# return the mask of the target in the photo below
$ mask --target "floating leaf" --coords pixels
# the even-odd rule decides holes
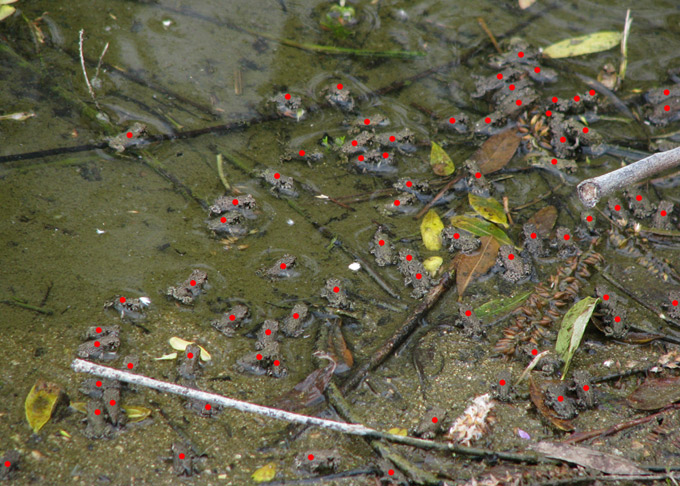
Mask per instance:
[[[181,351],[185,351],[186,347],[191,344],[194,344],[194,342],[190,342],[178,337],[172,337],[168,341],[172,348]],[[199,347],[201,350],[200,358],[204,361],[211,361],[211,356],[203,347],[199,345]]]
[[[547,238],[555,224],[558,214],[557,209],[553,206],[546,206],[535,213],[525,224],[532,224],[536,226],[537,235],[543,238]]]
[[[680,400],[680,377],[674,376],[663,378],[649,378],[643,383],[633,392],[627,398],[628,404],[632,407],[639,410],[657,410]]]
[[[12,15],[16,10],[15,8],[7,5],[0,5],[0,21]]]
[[[493,300],[475,308],[475,315],[480,318],[506,313],[516,308],[530,296],[534,291],[528,291],[524,293],[508,299],[502,298]]]
[[[40,380],[34,384],[25,401],[25,412],[27,420],[34,433],[37,433],[50,419],[61,393],[61,389],[58,385]]]
[[[396,428],[392,428],[387,431],[390,434],[400,436],[407,436],[407,431],[405,428],[401,428],[395,427]]]
[[[426,259],[423,263],[424,268],[427,270],[430,276],[434,278],[437,272],[443,263],[443,258],[438,256],[434,256]]]
[[[423,241],[426,248],[431,251],[436,251],[440,250],[442,246],[441,239],[441,234],[444,228],[444,226],[436,211],[430,209],[424,217],[420,228]]]
[[[519,0],[519,1],[518,5],[520,9],[524,10],[528,8],[533,5],[536,1],[537,0]]]
[[[533,450],[552,458],[558,459],[589,468],[608,474],[625,475],[633,475],[646,474],[647,470],[642,469],[632,462],[627,459],[584,447],[566,444],[552,443],[544,441],[529,447]]]
[[[498,201],[491,197],[487,198],[482,197],[469,192],[468,195],[469,202],[472,208],[485,219],[492,222],[500,224],[508,229],[507,217],[502,206]]]
[[[568,39],[555,43],[543,50],[543,55],[555,59],[578,56],[605,51],[619,45],[621,40],[621,33],[613,31],[603,31]]]
[[[431,146],[430,163],[435,174],[441,176],[448,176],[455,172],[455,166],[451,159],[441,146],[432,141]]]
[[[562,376],[564,380],[569,367],[570,362],[580,343],[583,335],[597,303],[598,303],[600,298],[586,297],[570,308],[563,318],[557,339],[555,349],[557,353],[565,363]]]
[[[169,353],[157,358],[154,358],[154,360],[173,360],[177,358],[178,354],[176,352],[174,353]]]
[[[533,377],[530,377],[529,382],[529,388],[531,401],[536,407],[540,414],[550,421],[551,424],[560,430],[565,431],[573,431],[574,427],[571,421],[558,417],[554,411],[545,405],[544,400],[544,394],[540,386],[535,382]]]
[[[129,422],[138,422],[143,420],[147,418],[151,415],[151,410],[145,407],[139,406],[133,406],[123,405],[122,407],[126,414]]]
[[[450,217],[450,221],[453,226],[460,229],[465,230],[479,237],[488,236],[493,236],[500,245],[511,245],[516,247],[505,233],[505,232],[495,225],[489,222],[473,217],[462,215]]]
[[[492,136],[486,140],[478,150],[470,158],[477,162],[480,172],[485,175],[495,172],[503,168],[513,157],[521,140],[514,129],[510,129]]]
[[[251,477],[255,483],[268,482],[275,478],[276,472],[276,463],[271,462],[258,469],[253,473]]]
[[[462,296],[468,285],[475,279],[485,274],[495,263],[497,255],[499,249],[499,245],[495,238],[488,236],[481,237],[481,245],[479,250],[475,253],[471,255],[461,253],[456,256],[454,260],[454,266],[456,269],[456,279],[458,294]]]

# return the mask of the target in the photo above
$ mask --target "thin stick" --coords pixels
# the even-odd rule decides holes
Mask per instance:
[[[583,205],[589,208],[594,206],[604,197],[618,190],[625,188],[665,170],[680,166],[680,147],[667,151],[657,153],[621,168],[594,178],[583,181],[577,186],[578,195]]]
[[[424,214],[428,212],[431,207],[442,197],[448,192],[455,183],[462,179],[463,175],[459,175],[450,181],[436,194],[434,198],[423,207],[414,217],[415,220],[420,219]]]
[[[628,9],[626,15],[626,16],[621,44],[621,51],[622,57],[620,65],[619,76],[620,81],[623,81],[625,78],[627,67],[627,43],[631,25],[633,20],[630,16],[630,9]]]
[[[219,177],[224,186],[228,193],[230,193],[232,189],[225,175],[223,165],[223,158],[222,154],[217,154],[216,160]]]
[[[371,429],[359,424],[350,424],[303,415],[241,401],[219,395],[158,380],[141,375],[100,365],[76,358],[70,365],[75,372],[89,373],[96,376],[152,388],[162,392],[174,394],[245,412],[258,414],[279,420],[308,425],[313,425],[353,435],[366,436],[380,434],[377,430]]]
[[[109,42],[107,42],[99,58],[99,60],[96,69],[95,75],[95,79],[99,78],[99,74],[103,59],[109,47]]]
[[[83,45],[84,29],[79,30],[79,50],[81,65],[86,84],[90,95],[98,109],[102,110],[101,109],[96,99],[96,96],[93,88],[89,80],[86,70],[85,61],[83,51]]]
[[[496,50],[499,54],[503,54],[503,53],[495,37],[491,31],[482,17],[478,17],[477,20],[479,24],[489,38]]]

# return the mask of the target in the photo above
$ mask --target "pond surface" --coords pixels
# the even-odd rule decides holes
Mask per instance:
[[[125,393],[121,401],[153,410],[150,419],[104,440],[84,437],[84,415],[70,410],[54,418],[37,434],[32,434],[24,416],[24,399],[39,378],[59,385],[74,403],[88,400],[78,389],[86,378],[69,369],[88,326],[121,326],[118,360],[103,364],[119,368],[125,355],[139,357],[138,373],[169,381],[177,380],[177,361],[154,359],[172,352],[167,340],[174,336],[199,343],[213,356],[196,383],[201,389],[268,406],[323,363],[312,358],[330,311],[321,293],[328,279],[337,279],[354,304],[342,314],[342,332],[357,367],[367,361],[419,304],[395,266],[380,268],[368,251],[379,224],[385,226],[395,246],[421,257],[442,256],[446,266],[453,255],[424,248],[415,214],[424,206],[424,199],[397,209],[392,184],[400,178],[431,181],[434,195],[448,180],[434,175],[429,163],[431,140],[441,144],[458,168],[489,136],[455,131],[445,125],[450,117],[481,119],[491,110],[491,103],[474,97],[477,78],[495,74],[487,62],[496,53],[477,20],[481,17],[506,50],[510,32],[533,48],[596,31],[621,31],[629,2],[540,2],[523,12],[511,1],[353,1],[357,22],[343,39],[319,25],[334,3],[301,0],[162,2],[78,1],[17,3],[22,13],[0,22],[0,113],[33,112],[25,121],[0,120],[0,301],[0,455],[15,448],[23,457],[16,484],[174,484],[171,444],[186,439],[203,458],[191,484],[247,484],[256,468],[275,462],[278,481],[308,476],[293,461],[295,455],[334,448],[343,459],[337,471],[395,467],[360,439],[313,429],[290,431],[285,423],[228,410],[208,419],[186,409],[181,398],[139,388]],[[390,359],[347,396],[358,421],[382,431],[395,427],[413,430],[434,404],[448,412],[447,428],[475,396],[489,392],[499,373],[509,369],[518,377],[527,363],[493,353],[503,325],[492,317],[483,319],[487,337],[472,340],[453,325],[462,304],[474,308],[493,300],[525,293],[554,273],[563,261],[555,257],[540,264],[531,280],[515,285],[502,280],[497,270],[471,285],[461,297],[451,288],[422,321],[418,330]],[[578,170],[564,179],[543,170],[529,170],[521,148],[507,168],[491,177],[494,198],[507,196],[514,221],[507,232],[519,245],[524,221],[548,204],[558,208],[557,226],[585,228],[574,183],[620,166],[623,156],[577,156]],[[642,92],[674,85],[666,71],[680,67],[680,12],[675,1],[653,1],[633,8],[626,80],[617,95],[632,106]],[[257,376],[240,371],[237,361],[255,350],[255,333],[266,319],[284,319],[300,301],[309,305],[314,319],[299,337],[283,337],[279,350],[285,377]],[[652,274],[605,239],[611,224],[603,213],[594,212],[606,272],[628,290],[660,309],[679,282]],[[593,331],[570,366],[597,375],[650,365],[673,346],[659,341],[634,348]],[[512,430],[520,426],[534,441],[562,438],[526,401],[497,405],[496,430],[476,445],[498,450],[526,448],[526,442]],[[361,132],[363,120],[383,118],[386,125],[371,127],[379,136],[410,130],[411,140],[388,155],[387,172],[358,170],[331,145],[342,145]],[[226,191],[218,171],[217,154],[224,154],[223,172],[235,198],[250,193],[258,203],[248,233],[240,238],[216,237],[208,228],[208,206]],[[575,72],[594,78],[607,62],[619,68],[620,54],[616,47],[603,53],[539,63],[558,72],[558,82],[540,85],[540,98],[569,97],[588,90]],[[589,125],[609,144],[650,152],[649,138],[678,131],[678,121],[646,131],[613,111]],[[576,421],[579,431],[605,427],[638,415],[620,402],[636,385],[635,377],[617,387],[602,387],[599,409],[582,414]],[[485,472],[485,464],[401,448],[410,461],[440,477],[465,479]],[[616,446],[629,460],[667,464],[672,447],[649,447],[644,429],[599,445],[604,451]],[[167,287],[180,285],[196,268],[208,274],[208,286],[192,306],[167,298]],[[294,47],[292,42],[375,51],[417,51],[425,54],[404,59],[322,53]],[[151,299],[144,321],[134,326],[103,305],[119,297]],[[117,153],[105,139],[126,133],[136,121],[147,125],[142,137],[166,135],[165,139]],[[210,326],[239,302],[250,307],[250,319],[230,338]],[[471,213],[463,182],[435,209],[440,217]],[[268,168],[296,181],[297,198],[272,193],[258,174]],[[623,294],[628,320],[648,330],[658,330],[664,322]],[[100,74],[93,84],[98,108],[87,90],[78,53],[79,30],[83,29],[88,76],[93,80],[101,50],[109,43]],[[287,253],[297,257],[291,277],[271,280],[261,274]],[[326,95],[340,82],[357,103],[349,112],[327,104]],[[650,200],[680,203],[676,186],[639,186]],[[270,99],[285,93],[300,97],[304,111],[279,115]],[[354,253],[369,263],[399,298],[392,297],[367,272],[350,270]],[[90,144],[95,149],[10,160],[10,155]],[[336,484],[377,484],[374,476],[393,481],[382,471],[340,480]],[[596,283],[616,289],[594,270],[578,296],[593,295]],[[677,239],[664,243],[662,257],[679,267]],[[247,123],[178,138],[174,134],[243,121]],[[40,16],[45,43],[39,44],[27,24]],[[358,202],[328,200],[356,194],[374,194]],[[314,226],[325,226],[350,254]]]

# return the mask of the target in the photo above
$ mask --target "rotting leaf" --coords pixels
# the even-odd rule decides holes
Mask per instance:
[[[520,143],[521,139],[517,134],[516,129],[508,129],[487,139],[477,151],[470,158],[477,162],[480,172],[484,175],[495,172],[503,168],[513,157]]]
[[[253,473],[251,477],[253,481],[257,483],[268,482],[274,479],[276,472],[276,463],[271,462],[258,469]]]
[[[680,377],[674,376],[675,377],[657,378],[649,378],[627,397],[627,401],[630,406],[638,410],[657,410],[676,402],[680,400]]]
[[[555,59],[571,57],[605,51],[619,45],[621,40],[621,33],[613,31],[602,31],[586,35],[572,38],[561,41],[551,45],[543,50],[543,55]]]
[[[641,469],[633,462],[627,459],[584,447],[571,445],[567,444],[553,443],[543,441],[530,447],[531,449],[548,457],[558,459],[606,473],[606,474],[631,475],[646,474],[648,471]]]
[[[423,241],[426,248],[431,251],[438,251],[442,248],[441,236],[444,226],[436,211],[430,209],[424,217],[420,227]]]
[[[452,160],[440,145],[432,141],[431,146],[430,163],[435,174],[441,176],[449,176],[455,172],[455,166]]]
[[[171,337],[168,341],[172,348],[179,351],[185,351],[187,346],[195,342],[190,342],[178,337]],[[211,361],[211,356],[202,346],[198,345],[201,350],[200,357],[202,361]]]
[[[45,382],[44,380],[38,380],[34,385],[27,396],[25,402],[25,412],[28,423],[34,433],[37,433],[50,419],[60,396],[62,391],[59,385],[52,383]]]
[[[450,221],[453,226],[459,229],[465,230],[479,237],[488,236],[492,236],[501,245],[509,244],[519,249],[518,247],[514,245],[504,231],[492,223],[473,217],[462,215],[450,217]]]
[[[475,279],[485,274],[495,263],[497,255],[499,249],[499,245],[495,238],[488,236],[482,236],[480,249],[472,255],[468,255],[460,253],[454,259],[454,266],[456,270],[456,280],[458,293],[461,297],[469,284]]]
[[[535,213],[525,224],[531,224],[535,225],[537,234],[542,238],[547,238],[555,224],[557,219],[558,213],[557,209],[553,206],[546,206]]]
[[[480,215],[487,220],[496,223],[500,224],[506,228],[508,228],[507,217],[502,206],[498,201],[491,197],[487,198],[482,197],[469,192],[468,195],[469,202],[472,208]]]
[[[535,381],[533,377],[530,377],[529,382],[529,388],[531,400],[541,415],[548,419],[550,423],[558,429],[564,431],[573,431],[574,427],[571,421],[558,417],[554,411],[545,405],[544,400],[544,394],[540,386]]]
[[[443,263],[443,258],[438,256],[428,257],[423,263],[423,267],[429,272],[430,276],[434,278],[437,272]]]
[[[563,317],[556,343],[555,349],[557,353],[565,363],[562,376],[563,380],[565,377],[574,354],[579,346],[587,325],[600,298],[586,297],[572,306]]]
[[[475,308],[475,315],[481,319],[487,317],[508,312],[516,308],[530,296],[534,291],[528,291],[511,298],[502,298],[493,300]]]
[[[139,422],[149,417],[152,413],[151,409],[141,406],[121,405],[126,414],[129,422],[133,423],[135,422]]]

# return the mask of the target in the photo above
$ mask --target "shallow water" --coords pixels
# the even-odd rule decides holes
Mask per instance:
[[[206,470],[191,480],[195,484],[245,484],[254,470],[272,460],[280,465],[277,479],[292,478],[291,457],[300,451],[336,446],[346,454],[342,470],[372,463],[373,452],[362,442],[326,432],[308,431],[293,444],[283,444],[285,425],[227,410],[215,419],[199,418],[184,409],[180,399],[143,390],[127,396],[130,403],[154,409],[153,423],[106,440],[90,441],[83,436],[79,415],[51,421],[35,438],[24,421],[23,399],[38,378],[60,384],[72,400],[84,400],[77,387],[83,379],[68,368],[87,326],[121,323],[116,314],[102,308],[115,295],[151,298],[145,333],[125,323],[119,356],[140,355],[140,373],[166,380],[175,379],[175,364],[152,359],[170,352],[167,341],[172,335],[199,341],[214,356],[200,384],[208,390],[267,405],[313,370],[314,327],[297,340],[286,338],[282,347],[289,375],[282,379],[243,375],[234,369],[235,360],[253,349],[253,340],[244,335],[265,319],[282,317],[297,299],[320,305],[319,293],[327,278],[339,278],[358,298],[359,321],[347,320],[346,337],[358,363],[365,361],[407,315],[407,311],[385,311],[371,304],[375,301],[416,306],[395,268],[382,272],[384,279],[401,293],[401,302],[390,298],[366,273],[347,269],[353,260],[336,248],[283,200],[273,197],[259,180],[225,162],[225,176],[232,185],[255,196],[260,206],[259,233],[244,238],[229,248],[207,234],[205,209],[182,194],[133,151],[119,156],[106,149],[0,164],[0,300],[18,299],[54,310],[50,316],[1,303],[0,376],[0,454],[14,447],[25,455],[17,483],[40,481],[51,484],[175,484],[170,464],[163,461],[177,435],[157,411],[163,409],[207,455]],[[79,29],[85,29],[84,55],[96,60],[106,42],[111,43],[104,60],[209,108],[213,114],[128,80],[109,69],[102,72],[96,99],[120,132],[142,120],[153,134],[170,133],[175,123],[188,130],[251,118],[265,108],[265,100],[283,91],[298,94],[307,104],[323,102],[322,88],[340,81],[357,96],[458,58],[479,45],[481,52],[462,63],[384,96],[370,96],[350,117],[335,109],[323,109],[299,122],[289,119],[254,124],[244,130],[152,144],[145,150],[199,199],[210,203],[225,191],[216,171],[216,153],[238,153],[249,163],[274,168],[332,198],[389,187],[395,176],[380,177],[349,172],[331,153],[320,164],[280,160],[287,153],[322,150],[321,137],[347,134],[342,120],[384,115],[395,131],[410,128],[418,141],[444,140],[453,162],[460,163],[484,140],[435,133],[435,125],[413,102],[445,118],[466,112],[475,120],[487,107],[469,96],[474,90],[473,73],[490,75],[486,61],[493,52],[476,20],[480,15],[497,36],[545,10],[516,34],[536,46],[600,30],[621,30],[628,2],[553,2],[520,13],[512,2],[357,2],[356,39],[339,45],[376,50],[424,50],[428,55],[411,61],[325,55],[282,45],[233,29],[235,25],[300,42],[333,45],[332,35],[320,29],[319,18],[330,3],[281,1],[191,2],[183,13],[180,2],[85,1],[18,4],[30,20],[49,10],[49,23],[40,24],[49,39],[37,54],[25,22],[15,17],[0,23],[0,32],[18,56],[0,53],[1,112],[34,111],[37,116],[23,122],[0,121],[0,156],[101,141],[107,134],[55,91],[56,87],[93,108],[77,57]],[[351,397],[362,423],[378,428],[412,427],[430,402],[444,404],[455,418],[470,398],[486,392],[497,371],[509,364],[489,359],[491,344],[465,340],[456,330],[436,328],[421,339],[444,362],[423,400],[409,350],[414,340]],[[680,61],[677,40],[680,16],[675,2],[654,1],[634,9],[627,76],[622,96],[668,84],[666,70]],[[419,226],[408,216],[385,216],[377,209],[390,203],[388,197],[353,205],[354,212],[302,192],[297,202],[315,221],[328,226],[348,246],[372,262],[367,246],[378,222],[387,222],[398,238],[415,238],[406,245],[429,257],[419,241]],[[585,89],[572,70],[594,77],[605,62],[619,63],[615,48],[604,53],[550,63],[561,75],[551,94],[563,97]],[[557,179],[533,172],[498,183],[515,207],[555,187]],[[163,296],[165,289],[184,280],[195,267],[207,271],[211,287],[194,307],[180,307]],[[247,328],[228,340],[208,324],[235,301],[247,302],[254,318]],[[612,353],[619,362],[651,360],[663,350],[652,344],[646,356],[626,347],[593,346],[591,355],[577,356],[573,366],[597,366]],[[272,284],[254,273],[288,252],[297,255],[301,276]],[[427,142],[412,158],[397,157],[398,176],[432,179]],[[499,411],[500,422],[519,423],[536,438],[553,436],[539,418],[517,407]],[[559,224],[574,226],[582,211],[572,187],[563,187],[549,202],[561,208]],[[593,126],[606,138],[621,142],[639,138],[634,129],[623,123],[601,121]],[[501,287],[491,280],[468,291],[471,306],[520,289]],[[457,296],[451,291],[428,317],[429,324],[444,324],[456,310]],[[667,287],[644,274],[620,277],[640,292],[664,291]],[[618,159],[603,156],[578,173],[580,179],[617,167]],[[519,438],[498,434],[487,446],[502,448],[523,447]],[[604,411],[583,429],[610,423],[612,412]],[[235,71],[242,72],[242,94],[234,94]],[[463,193],[447,207],[465,210]],[[380,388],[396,388],[397,398],[379,394]],[[659,195],[678,201],[677,193],[670,189]],[[677,250],[668,250],[667,257],[677,263]],[[73,435],[69,441],[58,435],[62,429]],[[206,381],[219,374],[230,380]]]

